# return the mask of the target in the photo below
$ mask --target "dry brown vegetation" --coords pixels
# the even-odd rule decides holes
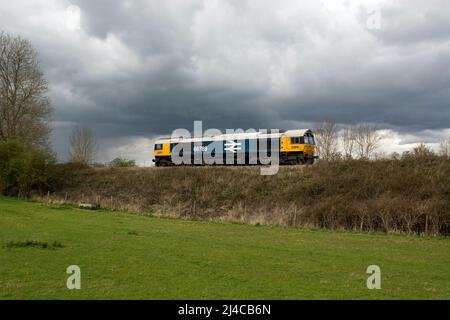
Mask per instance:
[[[450,235],[450,159],[434,156],[408,156],[398,160],[380,160],[374,161],[352,160],[326,163],[310,166],[282,167],[277,176],[261,176],[257,167],[180,167],[158,168],[93,168],[69,165],[60,166],[58,176],[58,191],[50,194],[50,200],[61,202],[99,202],[101,206],[114,209],[123,209],[146,214],[231,221],[254,224],[273,224],[285,226],[299,226],[362,231],[375,231],[438,234]]]

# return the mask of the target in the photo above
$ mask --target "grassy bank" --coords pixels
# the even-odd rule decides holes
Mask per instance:
[[[79,168],[68,165],[59,167],[58,183],[50,197],[54,201],[81,202],[99,202],[103,207],[170,216],[231,221],[253,224],[313,227],[337,230],[399,232],[413,234],[450,234],[450,160],[437,157],[412,158],[397,160],[361,161],[343,161],[306,167],[282,167],[276,176],[260,176],[260,168],[244,167],[182,167],[158,168]]]
[[[0,299],[24,298],[37,299],[113,298],[160,299],[190,298],[261,299],[310,299],[314,298],[349,299],[405,299],[409,298],[426,299],[450,298],[450,242],[449,238],[319,231],[290,228],[255,226],[148,217],[104,210],[89,211],[68,207],[0,198]],[[368,290],[366,286],[366,267],[373,264],[379,265],[382,272],[382,290]],[[67,290],[66,285],[66,267],[77,264],[81,269],[81,290]]]

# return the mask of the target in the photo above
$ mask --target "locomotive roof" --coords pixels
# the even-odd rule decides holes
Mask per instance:
[[[303,136],[307,134],[312,134],[312,129],[299,129],[297,130],[290,130],[282,131],[281,129],[279,133],[266,133],[262,132],[244,133],[240,133],[224,134],[207,136],[190,138],[175,138],[167,137],[161,138],[155,141],[155,144],[163,144],[171,143],[190,142],[213,141],[232,140],[256,139],[257,138],[262,139],[275,138],[279,138],[283,136],[292,137],[296,137]]]

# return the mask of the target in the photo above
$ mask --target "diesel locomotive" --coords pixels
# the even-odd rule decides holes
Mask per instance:
[[[262,163],[261,159],[262,155],[272,156],[275,150],[280,164],[292,165],[301,164],[313,164],[316,158],[315,153],[315,139],[312,130],[308,129],[302,129],[300,130],[280,130],[275,133],[269,132],[236,133],[188,138],[162,138],[155,141],[154,150],[154,161],[156,166],[189,165],[206,165],[211,164],[218,165],[256,165]],[[175,155],[183,157],[183,152],[188,161],[181,163],[174,161]],[[212,159],[215,161],[207,161]]]

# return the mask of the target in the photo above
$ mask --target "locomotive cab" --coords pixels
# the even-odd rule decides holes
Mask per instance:
[[[160,139],[155,142],[154,147],[154,157],[153,162],[154,162],[156,166],[161,166],[170,165],[171,161],[170,143],[170,139],[168,138],[164,138],[166,139]]]
[[[281,141],[281,160],[285,163],[294,163],[313,164],[315,157],[315,140],[312,130],[292,130],[291,131],[287,131]]]

